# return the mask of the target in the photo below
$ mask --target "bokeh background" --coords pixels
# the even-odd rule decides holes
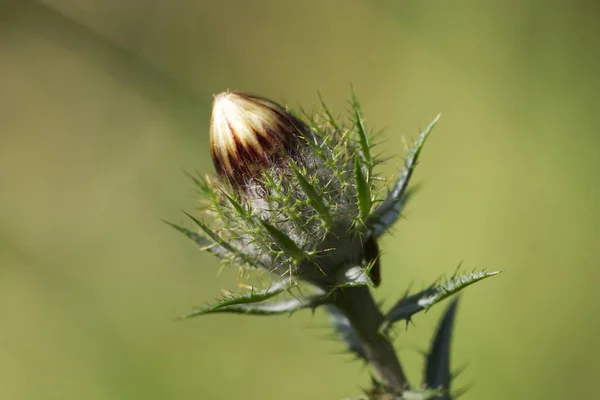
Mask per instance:
[[[221,288],[237,289],[234,272],[218,274],[216,259],[198,252],[192,243],[160,222],[161,218],[183,222],[179,209],[193,209],[195,192],[181,170],[212,172],[208,151],[208,120],[212,95],[228,88],[250,91],[310,110],[318,106],[318,90],[338,114],[346,109],[351,82],[360,98],[370,127],[384,130],[384,154],[395,157],[382,170],[391,175],[401,164],[405,138],[411,139],[440,111],[444,115],[425,149],[415,180],[423,185],[393,234],[382,242],[384,283],[376,295],[390,304],[411,285],[416,290],[458,266],[504,270],[504,274],[469,288],[461,300],[453,346],[453,366],[466,366],[455,386],[473,385],[464,400],[594,398],[600,369],[600,298],[598,294],[600,247],[599,131],[597,118],[600,104],[600,6],[592,1],[492,1],[315,0],[293,1],[115,0],[0,0],[0,399],[337,399],[357,394],[369,377],[364,367],[341,354],[341,344],[328,340],[327,317],[321,312],[274,318],[214,316],[176,323],[174,317],[219,295]],[[414,383],[420,379],[422,360],[443,305],[415,319],[416,326],[399,334],[396,345]]]

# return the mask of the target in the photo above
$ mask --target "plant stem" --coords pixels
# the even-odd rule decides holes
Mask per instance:
[[[333,297],[333,303],[349,320],[359,339],[368,361],[379,377],[389,388],[400,393],[408,388],[408,382],[394,348],[392,344],[387,337],[379,333],[379,329],[383,321],[383,316],[368,287],[351,287],[337,290]]]

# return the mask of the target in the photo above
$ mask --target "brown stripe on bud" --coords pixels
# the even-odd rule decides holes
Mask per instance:
[[[295,149],[300,142],[299,138],[301,134],[308,132],[308,127],[288,111],[276,103],[264,98],[236,91],[227,91],[216,96],[213,105],[210,128],[210,141],[212,158],[218,175],[227,179],[236,186],[243,187],[246,182],[260,173],[264,168],[279,162],[284,158],[293,154]]]

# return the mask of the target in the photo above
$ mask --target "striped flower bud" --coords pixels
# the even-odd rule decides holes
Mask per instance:
[[[227,91],[216,96],[213,103],[210,130],[210,141],[212,157],[217,174],[222,178],[228,179],[235,187],[242,188],[266,168],[281,162],[285,157],[294,153],[298,147],[300,135],[307,133],[309,128],[301,121],[284,108],[269,100],[237,91]]]
[[[373,171],[378,160],[372,153],[372,144],[357,101],[352,98],[350,118],[337,121],[324,103],[320,111],[302,121],[284,107],[270,100],[238,91],[226,91],[215,96],[210,120],[210,141],[211,153],[218,179],[194,179],[204,194],[202,201],[203,220],[192,218],[202,233],[180,230],[231,265],[260,267],[281,276],[288,276],[308,282],[325,290],[346,285],[350,286],[371,283],[377,286],[381,282],[380,255],[377,240],[383,225],[397,216],[399,200],[393,195],[374,211],[372,205],[383,201],[375,195],[382,191]]]

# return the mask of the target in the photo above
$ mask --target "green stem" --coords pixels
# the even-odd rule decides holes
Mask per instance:
[[[408,382],[394,348],[388,338],[379,332],[383,320],[383,316],[368,287],[352,287],[337,290],[334,294],[333,303],[349,320],[361,342],[361,344],[368,361],[379,377],[389,388],[400,393],[409,388]]]

